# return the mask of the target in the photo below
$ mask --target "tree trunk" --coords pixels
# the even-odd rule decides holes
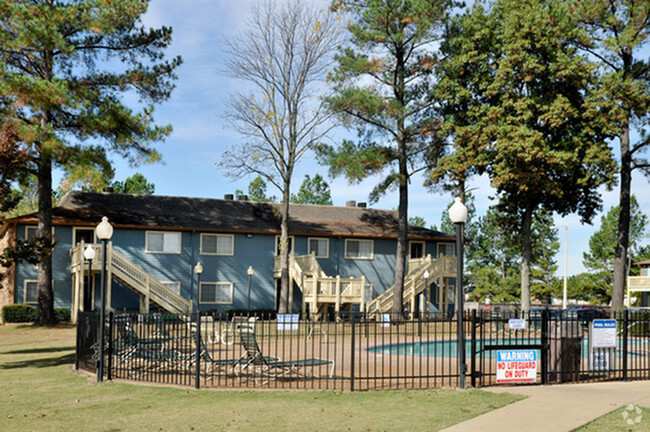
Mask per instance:
[[[52,175],[51,171],[52,167],[51,156],[48,150],[42,148],[40,158],[38,165],[38,237],[51,238],[52,234]],[[38,264],[38,305],[37,318],[34,324],[47,326],[55,324],[54,307],[54,299],[52,283],[52,261],[51,254],[47,254]]]
[[[530,281],[530,271],[532,248],[532,243],[531,239],[532,233],[532,228],[533,210],[529,208],[524,210],[521,233],[522,249],[521,272],[521,312],[529,312],[531,308]]]
[[[404,280],[406,269],[407,260],[408,212],[408,182],[406,156],[405,145],[401,145],[400,157],[399,161],[400,169],[399,199],[398,218],[398,234],[396,250],[396,256],[393,298],[393,303],[391,313],[393,321],[403,319],[403,302]]]
[[[281,225],[280,248],[280,264],[281,282],[279,308],[278,313],[285,314],[290,312],[289,309],[290,280],[289,273],[289,231],[288,227],[289,219],[289,211],[290,191],[288,182],[285,182],[283,193],[283,200],[281,206]]]
[[[614,266],[611,308],[614,312],[622,310],[626,284],[627,257],[629,242],[630,216],[631,178],[631,167],[632,157],[630,149],[629,122],[625,122],[622,126],[620,138],[621,161],[620,176],[620,189],[619,206],[620,208]]]

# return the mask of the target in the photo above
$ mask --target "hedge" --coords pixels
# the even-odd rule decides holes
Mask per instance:
[[[37,308],[34,306],[22,304],[16,304],[14,305],[7,305],[2,308],[2,320],[6,323],[15,323],[34,322],[37,317]],[[54,308],[55,322],[69,322],[71,319],[71,313],[69,308]]]

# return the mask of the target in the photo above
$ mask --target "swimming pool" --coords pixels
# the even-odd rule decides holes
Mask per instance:
[[[368,348],[368,351],[380,354],[390,354],[405,355],[448,358],[457,356],[457,340],[447,340],[441,341],[410,343],[390,345],[385,345]],[[517,345],[522,345],[539,344],[541,339],[507,340],[503,340],[477,340],[476,345],[477,350],[482,350],[485,345],[507,344],[515,350]],[[581,352],[582,358],[588,358],[588,338],[583,338],[581,345]],[[647,341],[630,340],[627,344],[631,347],[642,345],[647,348]],[[639,351],[630,351],[629,354],[636,356],[645,356],[648,354],[647,349]],[[496,350],[490,350],[483,353],[484,358],[496,358]],[[471,341],[467,340],[465,345],[467,359],[471,354]],[[621,345],[617,349],[618,357],[622,356]]]

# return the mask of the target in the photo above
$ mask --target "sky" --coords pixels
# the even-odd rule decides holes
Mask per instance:
[[[241,87],[245,84],[227,77],[220,70],[224,57],[222,42],[243,29],[253,0],[151,0],[150,8],[143,20],[145,25],[154,27],[169,26],[173,28],[173,41],[168,52],[169,58],[178,55],[183,56],[183,64],[178,71],[177,87],[168,101],[156,107],[154,117],[158,124],[172,124],[173,131],[166,141],[156,146],[165,161],[161,164],[131,167],[117,156],[112,157],[116,171],[115,180],[122,180],[140,171],[155,187],[155,195],[220,198],[239,189],[246,192],[252,177],[233,181],[218,165],[223,151],[242,140],[221,116],[230,90]],[[582,225],[577,214],[562,218],[556,217],[561,246],[557,256],[558,276],[564,275],[564,225],[568,235],[568,261],[567,272],[569,276],[585,271],[582,265],[583,252],[587,251],[589,238],[599,227],[601,214],[594,218],[593,225]],[[343,206],[348,199],[365,203],[378,178],[371,178],[359,184],[349,185],[345,179],[328,177],[328,168],[318,165],[313,155],[308,154],[301,161],[293,182],[292,192],[296,193],[305,175],[320,173],[330,185],[334,205]],[[422,186],[423,178],[412,179],[409,200],[409,216],[420,216],[426,220],[427,226],[440,224],[442,214],[453,200],[451,194],[432,193]],[[476,178],[469,183],[476,198],[477,215],[482,215],[493,202],[490,198],[496,195],[486,178]],[[636,174],[633,180],[633,190],[644,213],[650,216],[650,187],[647,179]],[[397,190],[388,193],[371,207],[386,209],[396,209],[398,201]],[[602,190],[604,213],[618,202],[618,187],[611,191]],[[268,185],[267,194],[279,196],[279,192]],[[354,137],[354,131],[346,132],[350,138]],[[642,244],[649,244],[650,238],[646,238]],[[611,144],[616,149],[618,140]]]

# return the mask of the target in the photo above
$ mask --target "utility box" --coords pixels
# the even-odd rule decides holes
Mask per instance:
[[[549,354],[548,372],[549,374],[549,382],[575,382],[580,380],[581,347],[583,338],[583,332],[579,321],[560,321],[550,320],[548,326]]]

